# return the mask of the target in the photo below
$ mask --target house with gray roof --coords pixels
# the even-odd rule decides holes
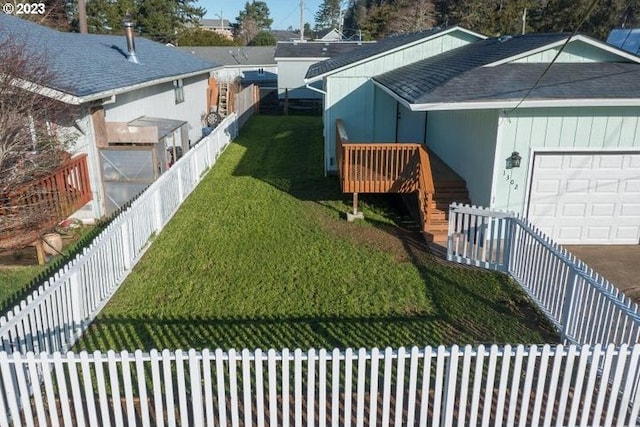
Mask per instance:
[[[304,80],[308,69],[315,64],[326,61],[336,56],[349,55],[364,48],[376,42],[299,42],[280,42],[276,45],[275,60],[278,66],[278,95],[280,99],[286,98],[300,100],[322,100],[321,84],[317,83],[308,87]]]
[[[276,46],[188,46],[179,48],[192,54],[202,59],[223,65],[213,73],[219,81],[231,81],[239,78],[244,87],[254,83],[262,88],[277,88],[277,65],[274,57]]]
[[[359,48],[347,53],[336,55],[310,65],[304,77],[305,84],[317,86],[322,94],[324,103],[323,108],[325,152],[324,169],[326,174],[335,174],[337,170],[335,147],[336,140],[335,127],[336,119],[343,119],[348,126],[350,137],[360,141],[385,142],[398,140],[393,132],[391,136],[383,118],[395,111],[394,107],[376,100],[379,91],[374,84],[372,78],[380,74],[482,39],[484,36],[457,26],[446,28],[436,28],[426,31],[398,35],[381,40],[376,43],[364,44]],[[403,135],[398,136],[403,139]]]
[[[74,154],[87,153],[93,200],[77,215],[87,218],[99,218],[115,210],[151,182],[155,177],[170,165],[166,149],[172,149],[174,154],[180,149],[185,150],[202,137],[201,117],[207,113],[207,93],[210,74],[219,67],[216,63],[204,60],[186,52],[141,38],[127,40],[124,36],[64,33],[3,13],[0,17],[0,42],[7,40],[19,41],[29,55],[44,62],[54,77],[46,87],[39,88],[43,96],[52,97],[75,107],[75,117],[66,118],[65,123],[53,123],[59,131],[73,136],[75,142],[72,148]],[[137,166],[146,171],[145,178],[135,172]],[[132,162],[137,154],[141,163],[136,166]],[[118,150],[125,150],[127,154],[113,154]],[[111,184],[106,183],[113,172]],[[135,153],[136,147],[145,153]],[[126,180],[130,185],[118,185]]]
[[[640,57],[586,36],[559,33],[506,36],[477,41],[403,66],[387,70],[372,76],[374,111],[369,118],[348,117],[345,124],[353,140],[420,142],[465,180],[473,204],[493,209],[513,211],[525,217],[556,241],[563,244],[640,244],[640,66]],[[372,120],[374,132],[365,134],[358,122]]]
[[[198,26],[203,30],[212,31],[231,39],[233,38],[233,27],[228,19],[218,18],[220,19],[202,19],[198,22]]]

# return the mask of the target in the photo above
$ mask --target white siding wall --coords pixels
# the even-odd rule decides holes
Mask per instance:
[[[573,151],[586,150],[591,151],[610,150],[640,149],[640,107],[587,107],[577,108],[520,109],[500,119],[495,177],[495,199],[491,206],[492,208],[512,210],[522,214],[525,203],[526,189],[532,150],[562,150]],[[505,171],[505,159],[514,151],[518,151],[522,157],[522,167]],[[510,175],[509,181],[504,177]]]
[[[175,105],[174,87],[172,82],[145,88],[123,94],[117,95],[115,104],[105,105],[105,118],[107,122],[111,121],[128,122],[142,116],[147,116],[188,121],[189,138],[193,143],[202,138],[202,128],[201,117],[206,111],[206,99],[208,83],[208,73],[183,80],[184,90],[184,102]]]
[[[472,203],[483,206],[490,206],[492,181],[496,148],[496,132],[498,121],[498,112],[494,110],[468,110],[466,111],[447,111],[429,112],[427,118],[427,147],[434,152],[466,181]]]
[[[374,88],[370,81],[371,77],[461,46],[477,40],[474,36],[462,32],[456,31],[425,42],[383,56],[334,74],[325,79],[325,89],[327,93],[325,101],[324,121],[325,129],[325,166],[327,171],[335,171],[335,118],[342,118],[345,122],[350,139],[357,141],[378,142],[395,141],[396,101],[382,91]]]
[[[298,59],[282,60],[278,60],[278,95],[282,100],[285,96],[285,89],[288,89],[288,95],[290,99],[321,99],[322,95],[320,93],[307,89],[304,80],[307,71],[310,66],[320,61],[328,58],[322,59],[310,59],[302,60]],[[312,85],[319,88],[322,86],[318,83]]]

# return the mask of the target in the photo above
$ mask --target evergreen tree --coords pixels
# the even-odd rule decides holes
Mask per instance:
[[[277,44],[277,40],[275,36],[271,32],[267,31],[260,31],[251,41],[249,45],[252,46],[274,46]]]
[[[137,23],[143,34],[154,40],[165,43],[175,41],[177,35],[177,31],[184,28],[188,25],[196,25],[206,12],[204,8],[195,6],[196,0],[138,0]]]
[[[236,44],[234,40],[215,32],[201,29],[188,29],[179,33],[176,40],[179,46],[232,46]]]
[[[327,30],[335,28],[338,29],[341,27],[341,20],[342,12],[341,14],[342,0],[324,0],[320,5],[318,10],[315,15],[316,27],[315,25],[316,30]]]
[[[270,12],[266,2],[254,0],[251,3],[247,1],[243,10],[241,10],[236,18],[237,23],[241,27],[246,20],[252,20],[259,30],[269,30],[273,21],[270,17]]]

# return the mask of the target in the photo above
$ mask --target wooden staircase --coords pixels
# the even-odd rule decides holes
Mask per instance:
[[[336,150],[341,188],[344,193],[354,193],[354,215],[357,211],[357,193],[395,193],[416,194],[417,202],[410,211],[417,212],[422,226],[423,235],[427,241],[446,241],[448,234],[448,209],[451,202],[470,203],[469,196],[465,181],[440,159],[421,144],[411,143],[355,143],[349,141],[342,121],[338,119],[336,123]]]

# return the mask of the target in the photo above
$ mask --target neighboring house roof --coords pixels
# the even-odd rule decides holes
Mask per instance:
[[[290,31],[278,30],[272,30],[271,33],[275,36],[277,41],[280,42],[286,42],[294,40],[298,40],[300,39],[300,35],[299,31],[298,33]]]
[[[179,48],[188,52],[202,59],[227,66],[242,65],[262,65],[277,64],[274,58],[275,46],[245,46],[241,47],[229,46],[185,46]]]
[[[198,22],[200,26],[205,28],[222,29],[231,29],[232,27],[229,20],[225,19],[202,19]]]
[[[341,40],[343,39],[343,35],[336,29],[334,28],[330,28],[332,29],[327,29],[314,32],[314,36],[316,40],[331,41]]]
[[[548,65],[544,63],[507,64],[508,62],[539,51],[562,45],[570,35],[565,33],[533,34],[511,37],[492,38],[463,46],[430,58],[402,67],[374,77],[375,82],[414,110],[451,108],[454,103],[476,103],[489,100],[516,100],[525,94],[528,88],[532,87]],[[633,85],[638,65],[634,64],[630,66],[608,63],[558,64],[553,65],[539,88],[529,94],[532,98],[537,96],[542,99],[589,98],[612,98],[618,95],[606,96],[606,92],[620,93],[612,89],[616,82],[627,88]],[[576,38],[602,47],[604,43],[582,36]],[[622,60],[626,57],[634,62],[632,56],[619,51]],[[627,94],[633,98],[639,90],[631,90]],[[630,82],[621,82],[626,77],[630,78]],[[561,94],[554,97],[553,93]]]
[[[279,42],[276,48],[275,57],[276,61],[282,59],[322,59],[331,58],[337,55],[349,55],[366,48],[376,42],[285,42]]]
[[[607,43],[627,51],[636,55],[640,54],[640,29],[613,29],[610,33],[607,39]]]
[[[25,50],[37,58],[45,58],[56,79],[47,87],[65,95],[65,102],[78,104],[124,92],[177,79],[205,73],[220,66],[215,63],[203,60],[186,52],[138,37],[135,41],[137,58],[141,62],[137,64],[127,61],[127,44],[124,36],[64,33],[15,17],[2,14],[0,18],[0,41],[10,38],[24,44]]]
[[[353,53],[345,54],[333,57],[329,60],[317,63],[309,67],[306,77],[310,82],[320,80],[323,76],[333,73],[346,67],[354,65],[411,45],[423,42],[426,39],[455,31],[462,31],[476,36],[482,39],[486,37],[460,27],[455,26],[442,29],[438,27],[425,31],[398,35],[386,38],[374,44],[369,44]]]

